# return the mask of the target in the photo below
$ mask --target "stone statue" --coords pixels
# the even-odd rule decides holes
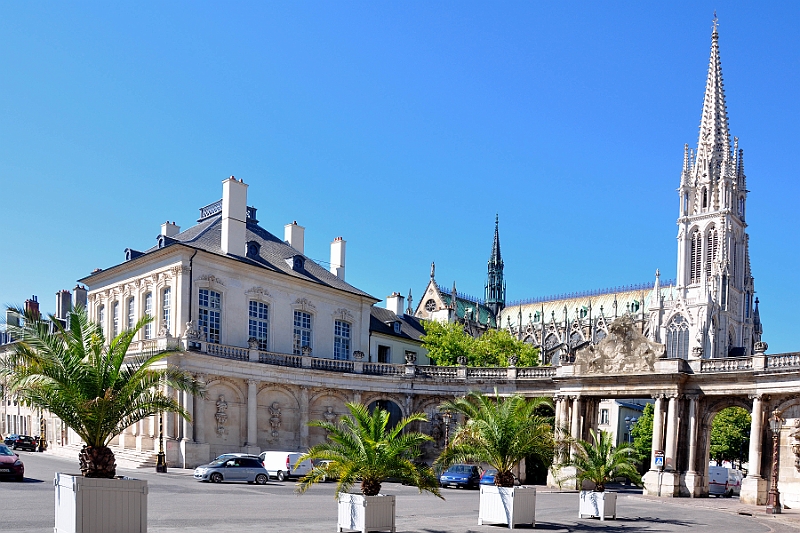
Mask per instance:
[[[665,346],[649,340],[639,331],[630,315],[624,315],[610,324],[609,329],[609,334],[597,344],[588,346],[577,351],[575,358],[576,371],[581,374],[604,373],[608,374],[623,373],[652,372],[656,360],[665,356]]]
[[[789,442],[791,449],[795,456],[795,468],[800,472],[800,418],[795,418],[793,425],[793,430],[789,434]]]
[[[268,408],[271,415],[269,421],[271,428],[271,435],[278,438],[281,421],[281,411],[279,402],[276,401]]]
[[[217,422],[217,434],[223,438],[226,434],[225,423],[226,423],[228,416],[226,412],[228,405],[225,399],[224,395],[219,395],[216,405],[217,410],[215,414],[215,418]]]
[[[334,423],[336,419],[337,415],[333,410],[333,406],[326,406],[323,415],[326,421],[330,423]]]
[[[187,339],[192,340],[200,340],[200,333],[194,326],[194,322],[190,320],[190,321],[186,322],[185,335]]]

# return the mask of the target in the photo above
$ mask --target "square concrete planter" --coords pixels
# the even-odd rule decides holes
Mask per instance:
[[[148,489],[146,481],[126,478],[106,479],[88,478],[78,475],[57,473],[54,480],[55,490],[55,524],[54,533],[147,533],[147,499]]]
[[[360,531],[364,533],[371,531],[386,531],[395,532],[395,496],[391,495],[366,496],[359,494],[340,493],[338,501],[338,532],[346,531]]]
[[[580,497],[579,518],[590,517],[599,517],[601,521],[605,521],[606,517],[610,516],[616,520],[616,505],[617,493],[613,492],[580,491]]]
[[[523,486],[509,488],[490,485],[480,485],[480,499],[478,525],[486,523],[503,524],[508,524],[509,529],[513,529],[517,524],[530,524],[533,528],[535,524],[535,510],[536,488]]]

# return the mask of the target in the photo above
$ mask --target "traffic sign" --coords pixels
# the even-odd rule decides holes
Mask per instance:
[[[664,457],[662,456],[659,456],[655,457],[655,466],[659,467],[663,467],[664,463]]]

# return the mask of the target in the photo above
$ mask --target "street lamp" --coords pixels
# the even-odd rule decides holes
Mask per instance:
[[[773,434],[772,471],[772,480],[767,502],[766,511],[767,514],[781,514],[782,508],[780,502],[780,494],[778,488],[779,462],[779,438],[782,425],[784,421],[779,410],[775,409],[769,419],[770,428]]]
[[[634,427],[638,420],[636,417],[625,417],[625,422],[627,433],[627,438],[628,444],[632,444],[632,434],[631,432],[633,427]]]
[[[449,428],[452,415],[449,411],[445,411],[441,414],[445,424],[445,448],[447,448],[449,443]]]
[[[159,411],[159,451],[157,455],[157,459],[156,470],[157,473],[167,473],[167,464],[165,456],[164,448],[163,427],[163,411]]]

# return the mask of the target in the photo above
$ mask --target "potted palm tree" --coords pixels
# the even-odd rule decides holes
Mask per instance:
[[[363,531],[386,530],[395,531],[395,497],[391,495],[380,495],[381,485],[390,477],[441,497],[436,477],[431,467],[414,461],[423,443],[432,439],[427,435],[414,431],[405,431],[408,425],[414,422],[427,420],[423,413],[416,413],[402,419],[393,427],[389,427],[389,412],[377,407],[370,411],[366,406],[356,403],[347,403],[350,414],[336,423],[322,420],[308,423],[326,430],[328,437],[325,442],[313,446],[297,460],[297,465],[309,459],[316,465],[298,483],[297,491],[302,494],[314,484],[334,478],[337,483],[334,496],[338,499],[338,532],[346,529]],[[360,481],[360,493],[350,493],[351,486]]]
[[[638,462],[636,450],[628,442],[615,447],[613,437],[609,432],[589,430],[593,441],[577,440],[574,444],[574,455],[562,465],[575,467],[575,473],[561,480],[576,479],[581,487],[586,485],[593,486],[593,490],[581,490],[580,495],[579,518],[586,516],[599,518],[604,521],[607,516],[616,517],[616,492],[606,492],[606,484],[619,477],[627,477],[634,484],[641,485],[641,477],[637,470]]]
[[[173,398],[160,391],[161,385],[168,385],[177,390],[201,393],[191,376],[173,367],[157,366],[170,352],[162,352],[126,357],[128,348],[138,331],[153,319],[145,316],[130,330],[124,331],[107,342],[101,326],[90,321],[84,308],[75,308],[64,324],[51,315],[46,321],[39,314],[13,309],[24,318],[23,325],[9,328],[16,341],[14,349],[3,363],[2,372],[7,377],[9,390],[22,401],[50,412],[79,435],[85,444],[78,456],[82,476],[56,473],[56,532],[112,530],[126,532],[146,531],[147,481],[116,477],[115,455],[108,445],[113,438],[138,421],[161,412],[175,412],[188,421],[189,415]],[[92,520],[113,521],[113,526],[103,523],[91,525]],[[90,508],[104,508],[104,513],[89,512]]]
[[[494,485],[481,485],[478,525],[486,522],[508,524],[510,529],[521,523],[535,525],[535,487],[515,486],[514,468],[525,458],[538,458],[547,464],[551,463],[554,446],[553,433],[550,419],[541,413],[540,407],[551,404],[548,398],[526,398],[517,394],[507,397],[489,396],[479,392],[473,392],[466,396],[443,403],[440,407],[442,411],[461,415],[463,422],[457,425],[449,442],[436,462],[444,468],[456,462],[476,462],[485,463],[497,470]]]

